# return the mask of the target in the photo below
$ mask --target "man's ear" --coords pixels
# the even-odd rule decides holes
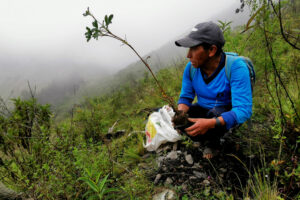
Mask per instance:
[[[211,47],[209,49],[209,57],[214,57],[217,51],[217,46],[215,45],[211,45]]]

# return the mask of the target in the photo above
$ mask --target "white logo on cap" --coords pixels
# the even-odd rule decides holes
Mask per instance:
[[[193,31],[198,31],[198,29],[194,27],[192,30]]]

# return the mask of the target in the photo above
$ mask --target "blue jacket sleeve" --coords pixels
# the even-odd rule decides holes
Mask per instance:
[[[230,82],[231,90],[232,110],[228,112],[226,112],[221,115],[226,123],[226,128],[229,129],[236,125],[237,124],[241,124],[251,117],[252,113],[252,94],[250,77],[248,68],[245,63],[242,59],[238,59],[232,64],[231,69],[231,78]]]
[[[192,102],[194,99],[195,95],[195,91],[193,87],[192,82],[190,75],[191,62],[189,62],[186,66],[183,76],[181,92],[180,97],[178,101],[178,104],[186,104],[187,106],[191,106]]]

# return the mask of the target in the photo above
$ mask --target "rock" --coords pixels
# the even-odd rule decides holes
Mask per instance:
[[[138,166],[139,168],[146,169],[148,168],[148,165],[145,163],[139,163]]]
[[[251,159],[254,159],[255,157],[255,155],[251,154],[253,155],[247,156]]]
[[[142,158],[145,159],[149,158],[151,156],[149,155],[151,154],[147,153],[143,155]]]
[[[182,154],[182,151],[179,150],[175,152],[179,153],[177,154],[180,155]]]
[[[165,180],[164,184],[167,185],[171,185],[173,182],[173,180],[169,177]]]
[[[192,156],[189,154],[185,156],[185,159],[188,164],[192,165],[194,162]]]
[[[194,164],[192,168],[198,169],[202,169],[204,167],[198,163],[194,163]]]
[[[200,142],[194,142],[192,146],[194,147],[192,148],[199,148],[200,146]]]
[[[21,193],[17,193],[17,192],[8,188],[1,182],[0,183],[0,199],[5,200],[10,200],[21,199],[21,195],[22,195]]]
[[[170,151],[172,152],[168,153],[167,158],[171,160],[175,160],[178,159],[178,155],[176,154],[179,154],[175,151]]]
[[[171,150],[171,149],[170,145],[165,146],[163,149],[166,153],[167,152]]]
[[[153,196],[152,200],[175,200],[176,198],[176,194],[173,190],[167,189],[164,190],[164,191]]]
[[[163,172],[167,172],[168,170],[169,169],[165,166],[163,166],[162,169]]]
[[[157,154],[162,152],[164,150],[162,149],[164,148],[160,147],[155,151]]]
[[[207,174],[201,172],[195,171],[193,171],[193,173],[197,178],[206,179],[207,178]]]
[[[173,145],[173,151],[176,151],[178,147],[178,143],[176,141]]]
[[[157,158],[156,162],[158,167],[162,167],[161,166],[163,162],[165,157],[161,156]]]
[[[220,168],[219,171],[223,173],[226,173],[227,171],[228,170],[224,168]]]
[[[181,186],[183,191],[187,191],[188,187],[189,186],[185,183],[184,182]]]
[[[161,174],[157,174],[155,179],[154,182],[155,186],[157,184],[162,176]]]
[[[189,179],[190,180],[192,181],[197,180],[197,177],[195,176],[190,176]]]
[[[210,182],[209,181],[205,179],[205,181],[204,179],[202,183],[206,186],[210,184]]]

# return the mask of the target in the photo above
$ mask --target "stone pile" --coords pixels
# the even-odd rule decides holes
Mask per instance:
[[[204,147],[198,142],[194,142],[189,148],[180,142],[167,144],[161,147],[156,151],[157,157],[156,161],[157,165],[157,170],[153,180],[155,185],[174,186],[179,186],[184,192],[193,189],[199,189],[209,186],[215,186],[220,185],[225,186],[240,185],[240,181],[247,177],[246,171],[240,162],[233,156],[228,154],[228,149],[219,149],[219,152],[210,160],[204,159],[203,156]],[[235,147],[231,146],[230,151],[236,155]]]

